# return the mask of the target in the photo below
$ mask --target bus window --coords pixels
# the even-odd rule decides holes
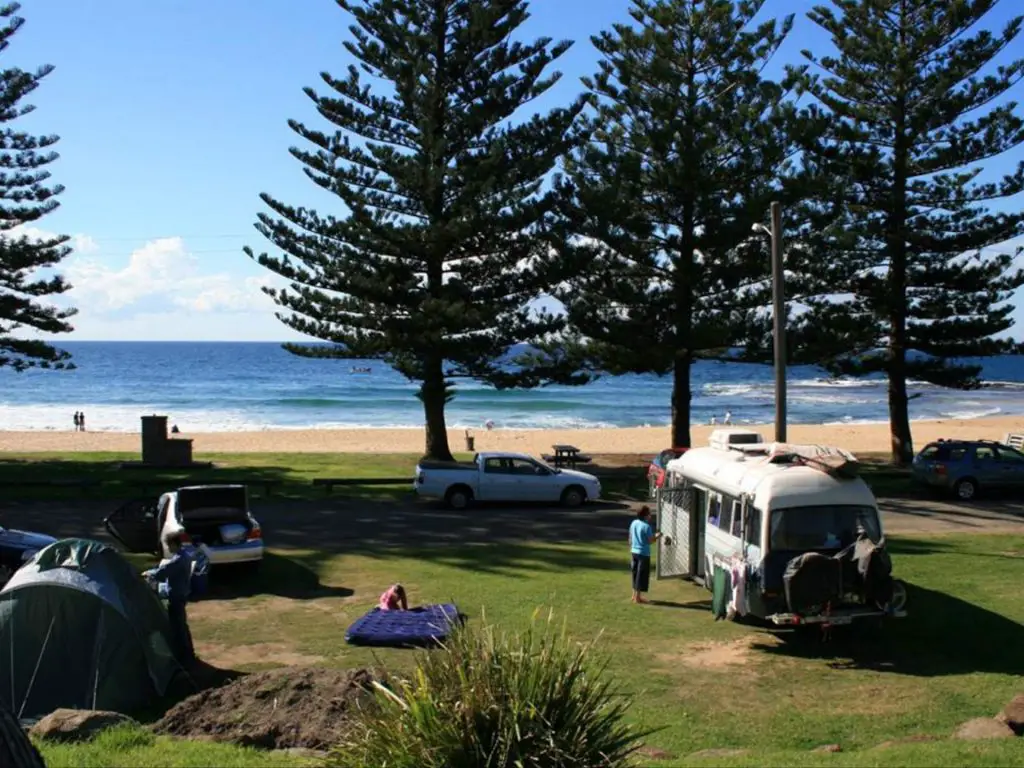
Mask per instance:
[[[804,551],[824,549],[840,549],[854,543],[861,531],[876,544],[881,538],[879,519],[875,507],[865,506],[844,505],[840,506],[819,506],[797,507],[771,511],[769,549]]]
[[[732,516],[730,533],[734,536],[739,537],[741,536],[742,513],[742,505],[740,501],[734,500],[731,505],[732,511]]]
[[[723,532],[729,533],[731,529],[732,513],[732,507],[731,500],[727,498],[723,498],[720,494],[715,494],[714,499],[714,503],[718,513],[716,526]]]
[[[744,541],[747,545],[761,548],[761,522],[762,512],[752,506],[748,508],[748,515],[745,533],[744,534]]]
[[[720,522],[722,505],[720,495],[716,493],[708,493],[708,525],[714,527],[718,527]]]

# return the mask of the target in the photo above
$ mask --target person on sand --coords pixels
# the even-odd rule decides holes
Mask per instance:
[[[631,548],[632,602],[637,603],[644,603],[648,602],[641,596],[649,590],[650,563],[650,545],[662,536],[661,532],[655,533],[650,522],[650,508],[644,504],[639,510],[634,521],[630,524],[629,539]]]
[[[80,423],[80,415],[78,411],[76,411],[73,416],[74,431],[79,431]]]
[[[391,610],[399,610],[408,611],[408,606],[407,597],[404,587],[400,584],[396,583],[390,587],[380,596],[379,605],[380,610],[386,611]]]
[[[79,412],[79,425],[80,431],[86,431],[85,422],[85,416],[84,412]]]

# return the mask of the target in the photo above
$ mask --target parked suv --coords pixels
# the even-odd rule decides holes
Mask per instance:
[[[249,511],[245,485],[208,485],[185,487],[164,494],[157,500],[145,499],[128,502],[105,519],[107,531],[131,552],[158,553],[167,558],[162,542],[163,535],[171,531],[184,531],[187,540],[201,550],[211,565],[238,564],[259,564],[264,557],[264,545],[261,527]]]
[[[998,490],[1014,488],[1024,488],[1024,453],[1010,446],[993,441],[942,440],[927,444],[913,460],[912,473],[915,480],[929,486],[951,491],[961,500],[970,500],[976,497],[980,490]]]

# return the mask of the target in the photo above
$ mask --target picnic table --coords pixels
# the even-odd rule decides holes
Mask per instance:
[[[564,444],[557,444],[552,446],[554,454],[549,455],[547,454],[543,455],[544,460],[549,462],[560,468],[563,467],[575,468],[578,464],[586,464],[592,461],[591,457],[582,454],[579,448],[575,446]]]

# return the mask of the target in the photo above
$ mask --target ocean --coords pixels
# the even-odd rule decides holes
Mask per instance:
[[[421,427],[423,416],[415,385],[380,362],[304,359],[284,351],[278,343],[193,342],[60,342],[74,356],[76,371],[30,371],[19,374],[0,367],[0,430],[70,430],[74,411],[85,411],[89,431],[137,431],[143,414],[164,414],[186,432],[359,427]],[[498,428],[586,428],[669,424],[671,380],[650,375],[607,377],[582,387],[552,387],[523,391],[498,391],[471,381],[459,382],[457,398],[447,408],[449,427],[480,427],[489,419]],[[887,421],[886,382],[879,380],[832,380],[814,367],[793,367],[788,374],[788,408],[791,423],[866,423]],[[734,424],[770,423],[773,415],[773,373],[771,367],[732,363],[699,362],[693,370],[692,422],[706,424],[730,411]],[[1024,415],[1024,356],[1007,356],[983,361],[988,386],[978,391],[958,392],[913,382],[912,419],[967,419],[1003,415]],[[369,373],[353,372],[353,368],[369,368]]]

